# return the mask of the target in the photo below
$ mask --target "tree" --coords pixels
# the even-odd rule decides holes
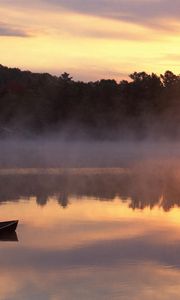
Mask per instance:
[[[180,76],[176,76],[173,72],[169,71],[166,71],[164,75],[161,74],[161,77],[164,87],[168,88],[169,87],[176,85],[178,83],[180,83]]]
[[[62,74],[61,75],[59,78],[61,80],[67,83],[68,83],[72,81],[72,77],[70,76],[71,75],[65,72]]]

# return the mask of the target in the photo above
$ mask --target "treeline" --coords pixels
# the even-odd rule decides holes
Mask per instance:
[[[102,80],[87,83],[80,81],[74,81],[69,74],[64,73],[60,76],[53,76],[47,73],[41,74],[28,71],[22,71],[16,68],[8,68],[0,65],[0,135],[26,134],[31,132],[35,134],[41,134],[45,132],[58,131],[66,132],[70,136],[74,136],[79,134],[101,138],[121,136],[133,133],[142,138],[151,132],[154,136],[163,135],[177,137],[180,132],[180,76],[175,75],[170,71],[166,71],[164,75],[148,74],[144,72],[134,73],[130,75],[130,81],[122,80],[119,84],[114,80]]]

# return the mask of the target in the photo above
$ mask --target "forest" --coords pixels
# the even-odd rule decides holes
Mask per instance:
[[[148,135],[158,138],[161,136],[175,138],[179,137],[180,133],[180,75],[175,75],[172,71],[167,71],[159,76],[154,73],[148,74],[145,72],[135,72],[129,75],[129,80],[124,80],[117,82],[111,79],[107,80],[103,79],[98,81],[92,82],[74,81],[72,77],[66,72],[59,76],[53,76],[47,73],[33,73],[29,71],[22,71],[17,68],[10,68],[0,65],[0,137],[20,135],[21,136],[41,135],[46,133],[63,132],[67,138],[74,138],[80,136],[85,138],[110,139],[123,138],[127,136],[135,136],[140,139],[144,138]]]

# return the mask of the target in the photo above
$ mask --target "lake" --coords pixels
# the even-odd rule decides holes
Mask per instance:
[[[2,220],[19,219],[19,224],[17,230],[17,236],[7,237],[7,241],[0,241],[0,300],[22,300],[26,299],[39,300],[102,300],[116,299],[129,300],[156,300],[179,299],[180,289],[180,189],[180,174],[176,164],[166,165],[153,164],[148,161],[132,168],[86,168],[62,169],[58,168],[46,169],[0,169],[0,207]]]

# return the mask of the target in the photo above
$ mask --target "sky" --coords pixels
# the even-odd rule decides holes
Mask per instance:
[[[30,0],[0,0],[0,64],[10,67],[17,67],[23,70],[30,70],[34,72],[48,72],[58,76],[66,71],[72,75],[74,79],[87,81],[108,78],[119,80],[127,79],[129,74],[138,71],[154,72],[158,74],[171,70],[178,75],[180,71],[180,0],[173,0],[173,4],[170,0]]]

